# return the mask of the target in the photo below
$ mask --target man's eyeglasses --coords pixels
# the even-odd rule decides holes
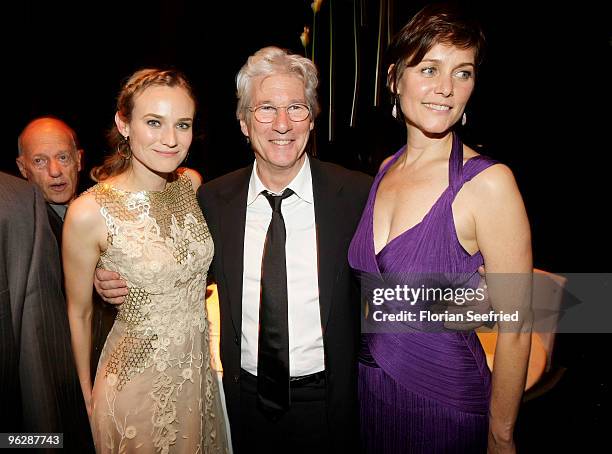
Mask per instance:
[[[261,123],[270,123],[274,121],[277,115],[277,109],[285,109],[290,120],[296,122],[300,122],[306,120],[310,115],[310,109],[308,105],[300,103],[295,103],[287,106],[276,106],[265,104],[254,107],[248,107],[249,111],[253,113],[256,120]]]

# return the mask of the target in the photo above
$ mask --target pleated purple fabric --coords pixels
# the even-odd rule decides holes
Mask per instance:
[[[441,323],[429,327],[422,323],[411,326],[410,332],[363,334],[359,368],[359,392],[362,440],[367,453],[469,453],[486,452],[491,379],[484,352],[474,332],[445,331]],[[392,275],[394,280],[402,276],[415,288],[414,278],[422,273],[438,276],[448,276],[449,282],[438,282],[440,286],[456,286],[457,276],[464,276],[462,286],[475,288],[479,280],[477,269],[484,262],[480,252],[470,256],[459,243],[452,214],[452,203],[463,184],[496,162],[484,156],[474,157],[463,164],[463,145],[455,133],[449,161],[449,185],[425,216],[422,221],[391,241],[376,256],[373,238],[373,209],[378,185],[389,167],[397,160],[404,150],[400,149],[376,177],[365,209],[349,250],[349,263],[361,276],[377,276],[383,280]],[[416,306],[427,309],[427,302],[417,302]]]

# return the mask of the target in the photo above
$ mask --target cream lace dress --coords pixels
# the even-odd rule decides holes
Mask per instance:
[[[213,242],[188,177],[182,176],[161,191],[126,192],[102,183],[90,189],[100,207],[108,229],[108,248],[101,256],[99,266],[118,272],[128,283],[129,293],[119,311],[100,358],[93,390],[92,430],[97,453],[224,453],[229,450],[220,394],[215,371],[211,367],[207,313],[204,305],[207,273],[214,251]]]

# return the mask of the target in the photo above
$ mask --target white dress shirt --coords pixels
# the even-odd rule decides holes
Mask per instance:
[[[312,374],[324,370],[324,352],[319,301],[317,244],[312,179],[308,155],[304,163],[298,174],[287,186],[296,193],[283,200],[281,207],[286,229],[286,252],[288,305],[289,355],[290,377]],[[248,190],[244,247],[244,259],[242,313],[241,368],[256,376],[257,373],[261,264],[263,251],[267,230],[271,220],[272,210],[268,200],[260,193],[266,189],[257,174],[257,163],[255,162],[251,176]]]

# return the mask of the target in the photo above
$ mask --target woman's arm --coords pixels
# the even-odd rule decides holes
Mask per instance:
[[[531,314],[530,310],[532,261],[530,229],[523,201],[511,171],[504,165],[494,165],[473,180],[474,208],[474,217],[478,247],[484,258],[487,275],[487,284],[492,307],[495,312],[513,313],[518,310],[520,322],[498,322],[499,331],[493,367],[488,452],[515,452],[513,432],[524,389],[531,342]]]
[[[91,416],[91,397],[92,385],[90,377],[91,333],[93,275],[102,247],[105,247],[106,237],[106,228],[104,220],[99,211],[99,207],[92,195],[85,195],[75,200],[68,209],[63,228],[62,241],[62,256],[64,272],[68,316],[70,326],[72,347],[81,388],[89,416]]]

